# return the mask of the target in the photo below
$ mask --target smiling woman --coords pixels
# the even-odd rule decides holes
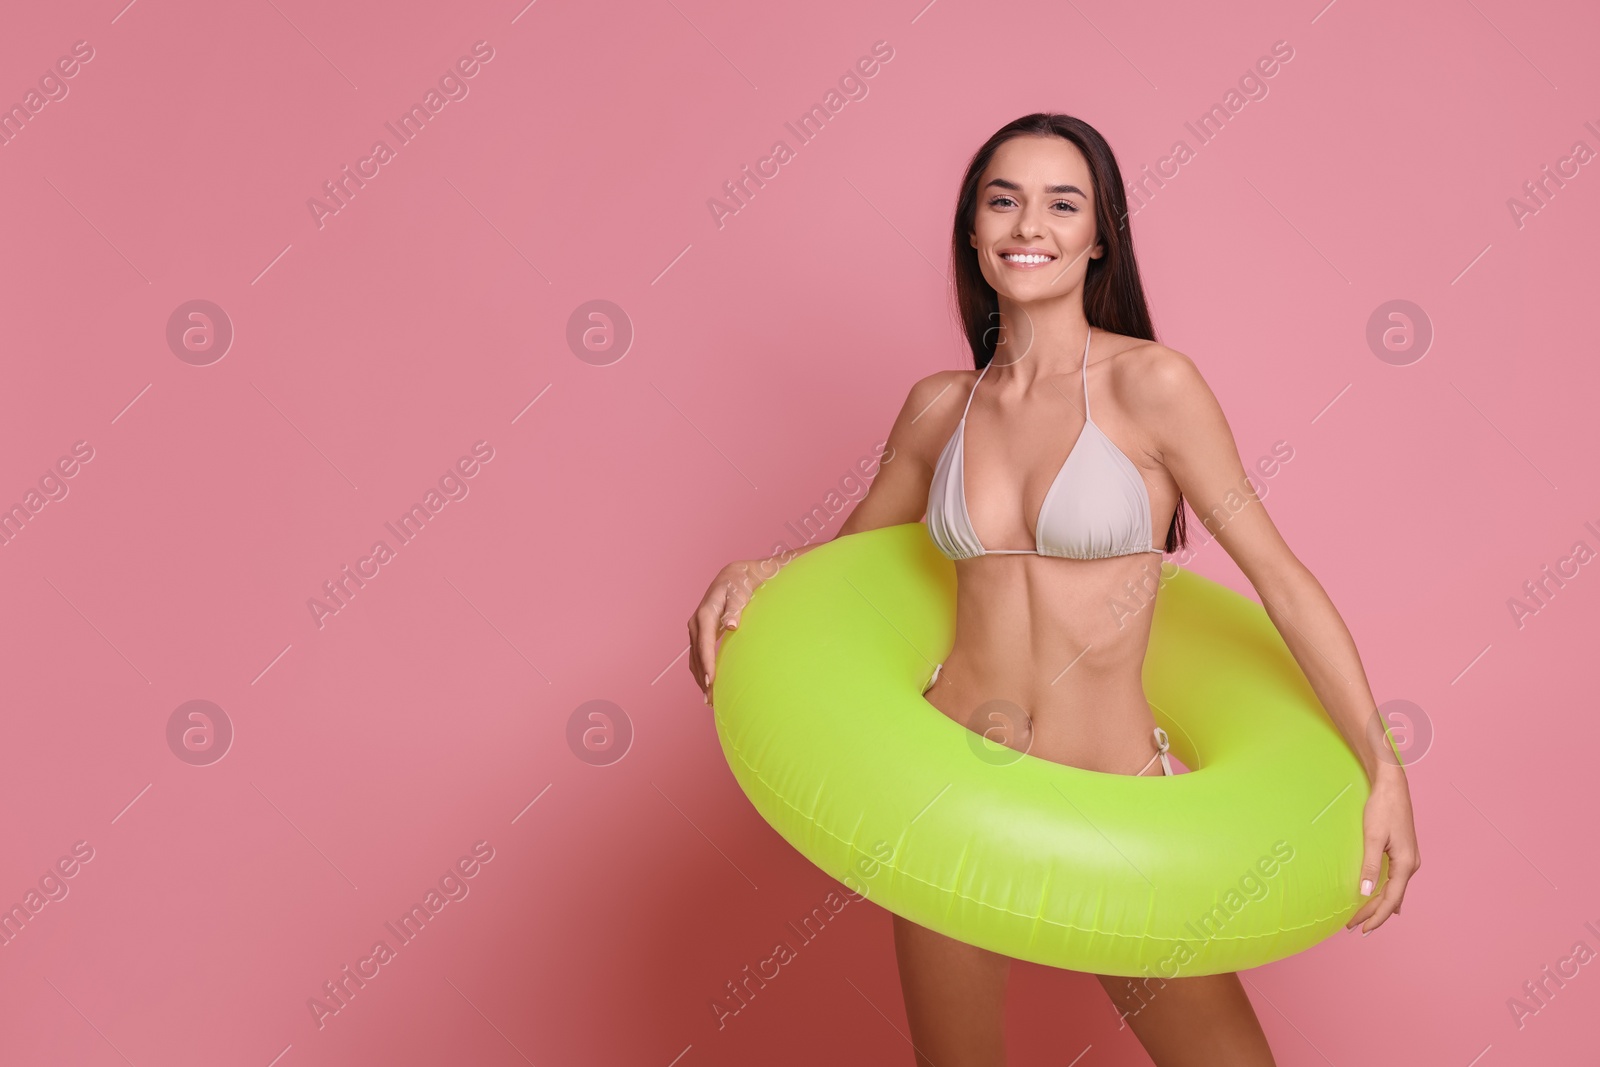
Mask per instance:
[[[961,179],[950,237],[955,296],[974,366],[938,372],[913,383],[887,440],[894,457],[840,528],[840,537],[925,520],[928,539],[954,567],[952,641],[920,701],[907,698],[904,736],[880,738],[882,750],[914,764],[895,773],[929,774],[914,741],[961,727],[994,741],[994,708],[1013,725],[1000,744],[1037,759],[980,759],[967,775],[1030,767],[1044,779],[1090,771],[1114,777],[1099,793],[1130,802],[1091,821],[1124,830],[1110,836],[1138,851],[1165,886],[1206,882],[1207,862],[1229,848],[1226,881],[1256,866],[1282,899],[1324,902],[1289,934],[1280,909],[1246,908],[1189,963],[1161,953],[1161,922],[1192,921],[1114,861],[1098,872],[1064,868],[999,911],[1054,916],[1086,935],[1081,949],[1050,962],[1092,969],[1158,1067],[1272,1065],[1272,1053],[1235,969],[1309,944],[1309,932],[1345,921],[1371,931],[1396,912],[1419,860],[1405,775],[1384,731],[1350,634],[1320,584],[1288,548],[1253,490],[1221,407],[1191,358],[1156,341],[1134,253],[1122,177],[1111,148],[1091,125],[1070,116],[1038,112],[1003,126],[974,153]],[[1263,657],[1244,657],[1246,678],[1208,691],[1200,669],[1175,679],[1193,714],[1172,745],[1196,772],[1134,783],[1160,762],[1168,743],[1144,687],[1154,619],[1198,600],[1147,582],[1154,559],[1184,549],[1186,501],[1255,587],[1265,635],[1232,636],[1218,600],[1182,629],[1181,655],[1206,664],[1282,641],[1317,699],[1300,726],[1336,749],[1287,748],[1249,729],[1237,736],[1265,759],[1255,782],[1226,782],[1216,747],[1200,753],[1193,739],[1221,726],[1251,688],[1304,684]],[[1004,1062],[1004,995],[1011,958],[1031,954],[1032,923],[970,943],[931,927],[963,932],[938,902],[894,914],[895,943],[912,1040],[922,1067],[993,1067]],[[1305,848],[1306,859],[1284,867],[1273,833],[1242,844],[1227,837],[1245,812],[1281,817],[1288,783],[1363,773],[1369,784],[1356,841],[1351,810],[1338,848]],[[1047,788],[1027,813],[972,822],[975,837],[938,884],[980,892],[1005,880],[995,860],[1008,846],[1040,848],[1073,817]],[[723,567],[690,620],[690,671],[709,695],[716,680],[716,644],[772,570],[752,559]],[[1146,1005],[1107,946],[1108,924],[1135,943],[1126,953],[1177,963]],[[1214,790],[1214,819],[1193,824],[1191,808],[1143,809],[1137,796],[1193,796]],[[849,799],[845,787],[800,789],[810,812],[836,813]],[[731,710],[784,673],[776,669],[732,680]],[[1103,606],[1131,590],[1148,590],[1134,612],[1107,613]],[[1237,937],[1252,922],[1269,953],[1252,956]],[[1061,854],[1079,862],[1089,851],[1070,839]],[[850,643],[830,627],[820,638],[833,649]],[[954,723],[916,721],[919,706]],[[1060,918],[1087,900],[1103,902],[1074,918]],[[851,696],[873,702],[880,694],[863,684]],[[856,776],[876,790],[889,773]],[[1171,641],[1152,663],[1173,662]]]

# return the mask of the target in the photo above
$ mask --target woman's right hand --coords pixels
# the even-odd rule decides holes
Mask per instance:
[[[727,564],[714,578],[695,612],[688,621],[690,648],[689,666],[697,684],[704,692],[706,705],[711,703],[709,694],[714,680],[716,645],[723,631],[736,629],[741,612],[755,591],[768,578],[761,573],[763,565],[771,565],[765,560],[741,560]]]

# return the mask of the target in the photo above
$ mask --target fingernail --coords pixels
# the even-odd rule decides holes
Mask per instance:
[[[1372,931],[1364,929],[1362,931],[1362,937],[1366,937]]]
[[[708,706],[710,705],[709,697],[709,693],[703,693],[703,703]]]
[[[1361,884],[1360,891],[1361,895],[1366,896],[1371,894],[1373,885],[1373,881],[1370,879],[1364,879]]]
[[[709,673],[705,673],[703,676],[706,688],[710,686],[711,681]]]
[[[737,630],[738,625],[737,621],[730,621],[727,625],[727,630]]]

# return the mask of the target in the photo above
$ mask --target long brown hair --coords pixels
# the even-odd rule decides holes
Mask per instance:
[[[1094,196],[1096,238],[1104,247],[1103,255],[1088,261],[1083,293],[1084,312],[1090,327],[1151,341],[1156,339],[1133,248],[1124,188],[1115,155],[1102,135],[1088,123],[1064,114],[1041,112],[1020,117],[997,130],[972,156],[961,183],[952,232],[952,262],[956,307],[977,369],[985,368],[994,356],[999,305],[997,293],[982,274],[976,249],[969,244],[976,214],[979,182],[996,149],[1015,137],[1031,135],[1059,136],[1077,146],[1089,164]],[[1180,494],[1164,545],[1169,554],[1187,545],[1184,500]]]

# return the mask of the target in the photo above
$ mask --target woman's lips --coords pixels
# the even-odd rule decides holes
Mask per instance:
[[[1021,271],[1033,271],[1050,265],[1056,260],[1052,253],[1032,252],[1007,252],[999,253],[1000,262],[1010,269]],[[1014,254],[1028,257],[1022,260],[1006,258]]]

